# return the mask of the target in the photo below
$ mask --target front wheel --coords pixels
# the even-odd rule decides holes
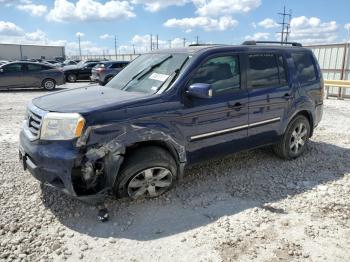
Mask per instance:
[[[177,169],[176,162],[169,152],[159,147],[152,147],[137,149],[126,161],[123,165],[122,169],[119,174],[115,185],[114,190],[119,197],[129,197],[133,199],[157,197],[167,191],[173,186],[176,179]]]
[[[309,139],[311,133],[310,130],[310,125],[309,120],[304,116],[300,115],[295,117],[288,126],[285,133],[279,143],[274,146],[274,150],[277,155],[282,158],[287,159],[294,159],[300,156],[305,150],[306,145]]]

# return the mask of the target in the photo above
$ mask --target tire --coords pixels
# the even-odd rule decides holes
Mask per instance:
[[[136,149],[129,158],[126,159],[118,176],[114,187],[114,191],[118,197],[128,197],[132,199],[157,197],[172,188],[176,180],[177,168],[176,162],[169,152],[159,147],[152,146],[150,147]]]
[[[52,79],[44,79],[42,82],[42,86],[45,90],[50,91],[54,90],[56,87],[56,82]]]
[[[76,82],[77,80],[77,76],[74,74],[69,74],[67,77],[67,81],[70,82]]]
[[[281,158],[289,160],[294,159],[302,155],[305,150],[306,146],[311,134],[310,123],[308,119],[304,116],[298,115],[290,122],[287,128],[285,133],[281,139],[278,144],[273,147],[275,154]]]

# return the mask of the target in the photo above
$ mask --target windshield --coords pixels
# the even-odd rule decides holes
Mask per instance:
[[[85,61],[80,61],[77,65],[77,67],[82,67],[85,63]]]
[[[173,81],[184,64],[187,60],[189,54],[146,54],[140,56],[137,58],[127,66],[108,83],[107,86],[126,91],[153,94],[162,88],[165,84],[169,85]]]

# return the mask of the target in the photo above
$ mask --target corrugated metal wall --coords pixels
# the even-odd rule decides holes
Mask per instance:
[[[139,54],[118,54],[117,56],[115,55],[82,55],[81,57],[79,56],[71,56],[70,59],[79,59],[84,60],[101,59],[113,60],[122,61],[131,61],[135,59],[135,58],[139,56]]]
[[[336,44],[322,45],[308,46],[314,53],[317,58],[323,73],[324,79],[335,80],[350,80],[350,43],[346,44]],[[330,87],[329,91],[329,95],[334,96],[338,96],[340,91],[338,87]],[[350,89],[342,89],[343,97],[350,97]]]

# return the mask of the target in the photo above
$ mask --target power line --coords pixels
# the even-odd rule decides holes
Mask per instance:
[[[286,6],[284,6],[283,9],[283,13],[278,13],[278,15],[282,16],[282,22],[278,23],[280,24],[282,28],[281,27],[281,32],[279,32],[281,35],[281,43],[286,42],[288,39],[290,32],[290,23],[292,15],[291,12],[293,11],[289,10],[288,14],[286,11]]]

